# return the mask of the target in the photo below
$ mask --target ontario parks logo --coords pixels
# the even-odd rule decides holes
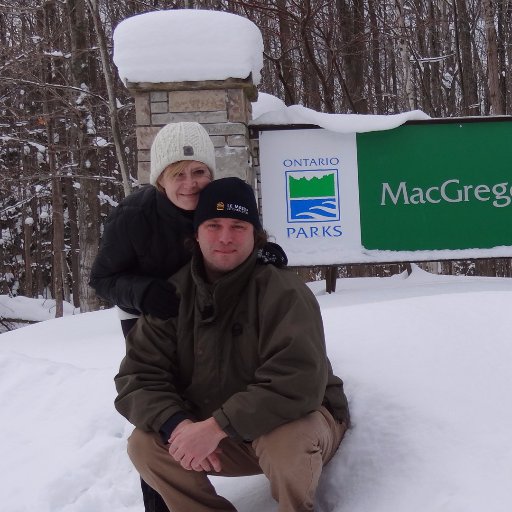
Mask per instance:
[[[339,179],[337,169],[286,171],[287,219],[288,223],[307,222],[325,222],[340,221]]]

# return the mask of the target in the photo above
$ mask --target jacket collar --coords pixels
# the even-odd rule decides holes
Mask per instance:
[[[197,289],[196,300],[196,304],[204,321],[214,321],[218,314],[221,314],[223,310],[230,308],[233,303],[237,301],[241,293],[247,286],[247,282],[251,277],[258,258],[258,250],[254,250],[252,254],[239,266],[212,284],[206,282],[202,256],[198,249],[194,253],[191,263],[191,275]]]

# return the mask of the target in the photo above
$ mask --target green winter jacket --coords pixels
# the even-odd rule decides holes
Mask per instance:
[[[338,421],[350,421],[342,380],[333,375],[326,353],[322,320],[318,303],[309,288],[291,271],[257,263],[256,250],[244,263],[212,285],[203,280],[202,259],[196,255],[192,261],[171,278],[181,299],[178,317],[166,321],[148,316],[141,317],[127,338],[126,354],[115,380],[118,396],[115,401],[116,409],[133,424],[141,429],[158,432],[173,415],[183,413],[200,421],[213,416],[222,428],[233,438],[251,441],[285,423],[302,417],[324,404]]]

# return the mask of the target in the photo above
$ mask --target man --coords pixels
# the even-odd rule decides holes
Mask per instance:
[[[127,338],[127,352],[115,381],[118,392],[116,407],[136,427],[128,443],[128,452],[141,477],[161,495],[169,508],[176,512],[235,511],[232,503],[217,494],[207,478],[207,473],[236,476],[264,473],[269,478],[273,497],[278,501],[280,512],[313,510],[315,492],[322,469],[337,450],[349,422],[349,413],[342,381],[334,375],[326,353],[321,315],[316,298],[292,271],[258,263],[258,250],[267,240],[261,225],[252,188],[238,178],[225,178],[210,183],[201,193],[194,219],[197,245],[191,262],[171,278],[180,298],[178,318],[163,320],[149,316],[142,317]]]

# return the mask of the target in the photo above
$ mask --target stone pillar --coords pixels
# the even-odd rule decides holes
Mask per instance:
[[[135,99],[138,160],[138,170],[137,174],[139,182],[145,183],[149,182],[150,160],[150,147],[155,136],[161,127],[171,122],[194,121],[201,123],[210,135],[215,147],[217,170],[216,177],[237,176],[253,185],[255,180],[252,164],[248,125],[253,116],[251,102],[257,99],[257,90],[250,77],[246,79],[229,79],[225,81],[184,82],[162,83],[128,83],[127,87]]]

